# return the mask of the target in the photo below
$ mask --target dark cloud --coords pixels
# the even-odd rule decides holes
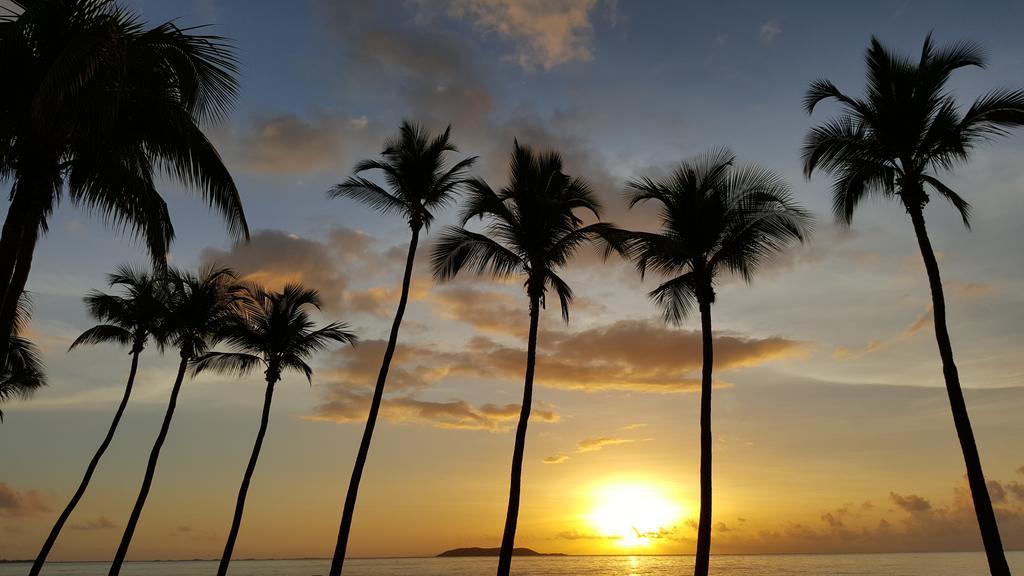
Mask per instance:
[[[565,462],[569,459],[569,456],[560,453],[558,454],[552,455],[544,458],[542,461],[545,464],[561,464]]]
[[[32,516],[36,514],[50,511],[50,508],[43,494],[35,490],[28,490],[20,491],[0,481],[0,517],[9,517],[18,518]]]
[[[388,317],[398,297],[397,287],[391,286],[399,279],[382,273],[389,272],[400,274],[401,264],[394,261],[390,251],[378,251],[376,239],[365,233],[345,228],[334,228],[324,241],[303,237],[280,230],[256,230],[248,243],[238,243],[228,250],[209,247],[200,252],[200,261],[205,264],[215,263],[230,267],[246,279],[277,289],[290,282],[297,282],[321,292],[325,310],[333,314],[362,312],[381,318]],[[362,288],[352,286],[354,277],[363,282],[379,280],[382,286]],[[421,286],[416,285],[416,294],[422,292]]]
[[[890,497],[894,504],[905,511],[913,513],[925,512],[931,509],[931,503],[926,499],[920,496],[912,494],[905,496],[892,492]]]
[[[219,135],[218,140],[222,141],[221,150],[229,160],[247,171],[264,174],[309,173],[327,170],[348,170],[352,163],[349,152],[354,148],[376,146],[383,133],[379,126],[372,124],[364,117],[355,117],[334,113],[319,113],[308,117],[290,113],[253,117],[246,125],[233,127],[228,133]]]

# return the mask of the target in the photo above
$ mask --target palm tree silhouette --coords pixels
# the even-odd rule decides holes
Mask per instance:
[[[899,200],[911,219],[926,269],[932,297],[935,333],[954,422],[965,461],[970,489],[991,573],[1006,576],[1009,571],[955,364],[945,316],[945,302],[938,264],[928,235],[924,215],[930,191],[944,198],[959,212],[965,225],[969,226],[970,204],[941,180],[938,175],[966,161],[975,145],[1005,134],[1010,128],[1024,125],[1024,90],[993,90],[975,101],[963,114],[946,85],[953,71],[966,67],[985,67],[984,54],[975,43],[959,43],[937,48],[929,34],[917,62],[892,53],[873,36],[866,54],[867,92],[864,98],[849,97],[827,80],[813,81],[803,102],[809,114],[819,102],[833,98],[842,106],[841,114],[809,131],[803,148],[804,170],[808,179],[818,167],[833,176],[833,209],[837,220],[848,225],[859,203],[868,196]]]
[[[78,488],[53,526],[34,562],[29,576],[38,576],[63,527],[83,496],[99,462],[110,444],[130,398],[138,367],[140,356],[150,338],[154,338],[159,348],[163,349],[163,332],[162,327],[167,315],[167,284],[164,278],[124,264],[108,277],[110,287],[120,288],[123,295],[113,295],[93,290],[84,298],[90,315],[101,323],[83,332],[71,345],[70,349],[89,344],[112,343],[130,347],[131,364],[123,395],[107,433],[90,462]]]
[[[531,410],[539,317],[549,288],[558,294],[563,320],[568,321],[573,292],[568,284],[557,273],[583,245],[597,241],[605,241],[605,254],[614,247],[622,248],[620,234],[611,224],[599,222],[587,225],[574,211],[581,210],[599,218],[600,204],[586,181],[563,173],[561,156],[555,152],[537,153],[515,141],[511,160],[509,185],[496,192],[481,178],[469,182],[469,193],[460,218],[463,227],[475,217],[486,221],[484,234],[452,226],[445,229],[432,253],[433,276],[441,281],[450,280],[466,269],[500,279],[516,276],[525,277],[524,285],[529,301],[530,319],[523,400],[516,433],[511,472],[510,493],[497,574],[507,576],[510,569],[519,509],[522,468],[527,428]]]
[[[262,365],[267,385],[260,426],[238,495],[230,531],[218,569],[218,576],[226,576],[241,522],[247,493],[267,429],[274,388],[284,370],[299,370],[311,383],[312,369],[305,361],[314,353],[325,350],[331,342],[355,344],[358,337],[347,330],[347,324],[335,322],[316,330],[307,309],[321,310],[321,300],[318,292],[290,283],[280,292],[269,292],[258,286],[246,285],[240,293],[239,314],[225,323],[221,332],[215,335],[215,340],[226,343],[234,351],[228,352],[208,352],[193,363],[194,375],[208,369],[243,377]]]
[[[711,545],[712,497],[712,449],[711,414],[713,355],[711,308],[715,301],[715,287],[723,270],[736,273],[747,282],[751,281],[759,263],[796,240],[803,241],[810,230],[810,215],[792,201],[787,185],[777,174],[754,165],[736,166],[734,155],[727,149],[718,149],[682,162],[670,177],[660,181],[644,178],[628,182],[630,208],[650,200],[659,204],[661,225],[657,233],[633,232],[628,251],[642,277],[649,271],[670,277],[648,294],[662,310],[667,323],[679,325],[697,306],[701,320],[703,359],[700,410],[701,457],[700,466],[700,510],[694,575],[707,576]]]
[[[147,498],[156,469],[161,449],[166,438],[184,377],[189,364],[193,360],[208,353],[215,335],[220,334],[238,312],[239,289],[234,273],[228,269],[209,266],[200,270],[198,274],[170,269],[168,281],[170,286],[166,317],[162,328],[166,344],[179,350],[180,360],[176,378],[172,387],[170,398],[160,430],[149,457],[142,485],[109,571],[109,576],[115,576],[119,574]]]
[[[194,28],[181,29],[170,21],[148,29],[137,13],[108,0],[12,0],[19,10],[0,13],[0,75],[9,80],[0,94],[0,180],[11,180],[11,203],[0,236],[0,366],[6,351],[16,305],[28,279],[36,241],[62,197],[105,220],[111,227],[140,237],[157,263],[163,262],[174,233],[167,208],[154,183],[158,173],[198,190],[209,205],[223,214],[234,237],[249,238],[238,190],[214,147],[199,125],[222,118],[233,105],[237,90],[235,56],[221,37],[196,34]]]
[[[386,141],[380,160],[363,160],[355,166],[355,175],[328,191],[329,198],[353,198],[385,214],[399,214],[407,219],[411,232],[401,294],[373,395],[367,421],[356,458],[343,509],[337,542],[330,570],[330,576],[339,576],[342,570],[360,482],[375,426],[390,365],[396,348],[400,327],[407,303],[416,251],[421,228],[429,228],[437,211],[452,203],[466,181],[466,173],[477,157],[466,158],[446,169],[446,154],[458,151],[450,139],[450,126],[441,134],[433,137],[422,127],[406,121],[401,124],[399,135]],[[388,189],[358,174],[370,170],[382,171]]]
[[[0,371],[0,405],[11,399],[28,399],[40,388],[47,385],[47,381],[40,351],[36,345],[26,338],[19,335],[25,330],[30,316],[30,303],[27,294],[22,294],[15,318],[14,330],[10,338],[9,351],[4,369]],[[3,421],[4,413],[0,408],[0,422]]]

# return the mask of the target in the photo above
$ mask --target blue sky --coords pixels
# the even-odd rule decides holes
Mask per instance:
[[[822,76],[856,94],[863,84],[863,52],[872,34],[898,51],[915,54],[929,30],[939,42],[976,39],[989,53],[989,68],[959,72],[952,83],[963,103],[991,88],[1024,85],[1021,3],[885,2],[725,2],[697,4],[618,0],[425,0],[264,2],[125,1],[151,23],[171,19],[231,38],[242,64],[242,96],[228,121],[208,129],[237,180],[255,239],[249,247],[233,247],[217,217],[172,182],[165,186],[178,232],[173,262],[185,266],[217,260],[264,281],[302,280],[326,294],[325,317],[350,321],[365,341],[359,349],[323,355],[312,388],[293,375],[281,388],[238,550],[241,556],[326,555],[360,428],[366,394],[388,326],[408,234],[406,223],[324,195],[361,158],[372,157],[404,117],[439,130],[449,123],[462,152],[481,156],[478,172],[500,186],[513,139],[564,153],[567,171],[587,177],[603,197],[608,219],[636,228],[651,225],[651,213],[626,211],[620,192],[630,176],[663,174],[681,159],[719,145],[783,174],[818,219],[815,239],[767,266],[752,287],[730,279],[721,289],[714,316],[727,358],[716,403],[720,550],[740,552],[944,548],[978,544],[962,502],[962,463],[941,388],[941,372],[927,321],[928,287],[908,220],[895,204],[867,204],[848,230],[831,224],[828,180],[803,180],[798,154],[803,135],[832,109],[807,117],[799,103],[809,81]],[[431,553],[446,547],[496,543],[504,501],[510,421],[492,409],[517,403],[525,303],[518,286],[466,279],[450,287],[434,285],[421,257],[410,313],[360,509],[352,549],[358,555]],[[696,497],[696,399],[684,383],[695,374],[696,325],[665,329],[629,266],[585,257],[568,274],[581,298],[568,328],[551,313],[544,323],[537,409],[549,415],[531,428],[521,541],[536,548],[594,552],[579,518],[590,483],[636,476],[689,503]],[[23,505],[0,512],[0,557],[30,556],[75,483],[112,413],[128,363],[125,352],[107,347],[64,353],[71,338],[90,325],[79,298],[120,261],[145,261],[142,248],[68,205],[61,206],[38,250],[29,287],[37,299],[33,332],[44,348],[52,385],[31,402],[6,406],[0,441],[1,482]],[[987,472],[1007,486],[1001,519],[1009,545],[1024,548],[1024,511],[1011,486],[1020,486],[1024,323],[1021,220],[1024,216],[1024,140],[1019,134],[982,148],[947,180],[975,204],[974,231],[965,231],[950,208],[935,201],[926,212],[949,292],[951,328]],[[206,376],[188,384],[133,555],[141,559],[217,554],[262,398],[259,383]],[[174,359],[145,356],[142,381],[119,436],[78,516],[83,529],[63,537],[57,558],[107,558],[118,535],[169,387]],[[692,548],[692,534],[682,527],[677,539],[658,544],[657,552]],[[928,511],[906,509],[896,497],[912,494],[931,501]],[[666,343],[663,354],[625,345],[634,337]],[[444,506],[459,519],[439,530],[428,521]],[[577,451],[581,442],[614,439],[599,451]],[[823,518],[847,518],[840,528]]]

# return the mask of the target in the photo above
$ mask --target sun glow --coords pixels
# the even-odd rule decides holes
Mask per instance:
[[[594,505],[587,517],[588,522],[598,534],[621,547],[644,547],[650,545],[651,541],[671,535],[682,518],[686,516],[687,510],[680,504],[666,497],[663,492],[649,485],[641,484],[615,484],[601,487],[595,490],[593,495]]]

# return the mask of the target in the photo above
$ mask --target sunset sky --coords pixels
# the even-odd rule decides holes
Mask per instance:
[[[1024,87],[1024,3],[899,2],[692,2],[612,0],[305,0],[293,2],[226,0],[123,0],[152,23],[215,24],[212,30],[233,40],[242,64],[240,101],[228,121],[208,129],[237,179],[252,232],[252,243],[233,247],[219,217],[174,184],[165,187],[178,235],[172,263],[187,267],[215,261],[275,287],[294,279],[322,291],[325,319],[349,322],[363,343],[317,356],[312,388],[295,373],[278,386],[267,440],[254,478],[235,557],[325,557],[332,552],[341,506],[399,288],[409,232],[406,222],[324,194],[408,118],[440,131],[450,122],[460,155],[480,155],[477,172],[496,187],[504,184],[513,140],[563,152],[567,172],[587,178],[605,202],[605,218],[628,228],[651,228],[655,212],[627,209],[621,194],[628,177],[665,175],[679,160],[719,145],[781,173],[817,219],[813,241],[766,265],[752,285],[727,277],[714,305],[716,348],[714,549],[718,553],[956,550],[981,549],[932,332],[928,286],[909,220],[896,204],[866,204],[849,229],[831,223],[829,181],[802,177],[799,149],[805,132],[835,109],[825,106],[809,118],[799,104],[809,81],[825,76],[852,94],[863,90],[863,53],[872,34],[903,53],[916,54],[929,30],[939,42],[979,40],[989,52],[989,69],[961,71],[951,83],[963,103],[992,87]],[[567,326],[553,306],[542,317],[534,411],[528,438],[517,546],[562,553],[692,553],[697,530],[699,323],[665,327],[632,266],[586,253],[566,273],[578,297]],[[433,283],[423,248],[379,425],[360,492],[349,550],[352,556],[430,555],[455,546],[498,546],[506,507],[509,467],[524,368],[528,302],[520,284],[465,277],[447,286]],[[90,321],[80,299],[120,262],[146,263],[143,247],[65,203],[37,249],[30,284],[36,310],[30,335],[44,350],[51,385],[29,402],[5,404],[0,433],[0,558],[33,558],[109,424],[129,369],[128,351],[108,346],[65,351]],[[935,200],[925,212],[946,285],[951,336],[1006,549],[1024,549],[1024,133],[978,149],[946,182],[974,203],[974,230],[966,231],[950,206]],[[129,559],[209,558],[219,555],[258,421],[264,388],[259,374],[243,380],[205,374],[186,383]],[[108,454],[51,556],[54,560],[110,559],[125,524],[167,401],[178,357],[146,350],[132,402]]]

